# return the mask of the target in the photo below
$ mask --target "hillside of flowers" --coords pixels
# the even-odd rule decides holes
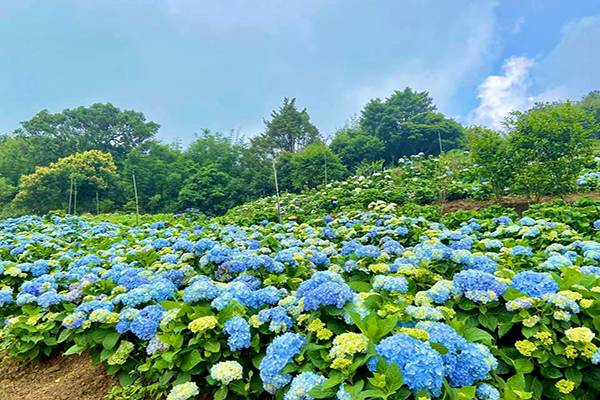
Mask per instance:
[[[18,359],[34,360],[60,353],[73,354],[88,352],[123,384],[110,393],[111,399],[278,399],[289,400],[314,399],[597,399],[600,395],[600,244],[597,233],[600,222],[593,219],[578,221],[585,229],[548,219],[542,207],[535,210],[536,218],[500,215],[454,220],[452,229],[428,219],[399,216],[393,204],[380,203],[368,211],[353,211],[299,223],[294,221],[243,226],[210,223],[189,213],[136,228],[72,217],[21,217],[0,222],[0,301],[3,324],[0,341],[3,351]]]
[[[282,193],[279,199],[282,218],[290,218],[301,222],[322,214],[366,208],[371,203],[377,201],[392,202],[398,204],[431,204],[443,195],[445,200],[472,199],[482,200],[491,198],[492,192],[489,183],[478,174],[477,167],[470,161],[467,152],[458,152],[446,157],[452,162],[421,154],[400,158],[397,167],[381,171],[373,170],[365,171],[347,179],[333,182],[299,194],[291,193]],[[246,203],[228,210],[223,220],[243,224],[259,223],[265,220],[274,221],[278,219],[277,210],[277,196],[270,196]]]

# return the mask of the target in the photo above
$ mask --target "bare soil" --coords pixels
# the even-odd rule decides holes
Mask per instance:
[[[0,363],[0,400],[101,400],[110,388],[118,383],[105,373],[101,366],[94,366],[88,354],[74,356],[56,356],[39,362],[28,364],[19,363],[6,358]]]
[[[461,210],[479,210],[494,205],[498,205],[509,208],[513,208],[520,215],[533,204],[561,199],[569,203],[582,199],[600,200],[600,192],[587,192],[585,193],[577,193],[560,196],[544,196],[536,202],[536,200],[520,196],[510,196],[504,197],[498,200],[487,200],[483,201],[466,199],[449,201],[444,203],[437,203],[441,208],[443,214]]]

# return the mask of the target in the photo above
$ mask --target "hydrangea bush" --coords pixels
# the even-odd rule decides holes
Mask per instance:
[[[134,228],[71,217],[23,217],[0,222],[0,310],[3,322],[0,345],[14,357],[33,359],[61,352],[68,355],[88,351],[126,386],[136,382],[151,386],[168,399],[184,400],[207,394],[215,399],[335,399],[592,399],[600,398],[600,266],[600,245],[594,224],[598,217],[579,222],[590,227],[583,232],[563,222],[555,222],[540,215],[525,217],[498,215],[454,221],[451,227],[422,218],[399,216],[391,204],[378,203],[369,209],[316,218],[306,222],[264,223],[247,226],[214,223],[185,215]]]

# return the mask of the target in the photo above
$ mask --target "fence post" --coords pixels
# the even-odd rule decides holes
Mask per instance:
[[[136,207],[136,225],[140,224],[139,223],[139,203],[137,187],[135,175],[135,173],[136,172],[132,171],[132,176],[134,191]]]
[[[73,200],[73,215],[77,215],[77,186],[75,178],[73,181],[73,189],[74,193]]]
[[[273,172],[275,184],[276,194],[276,202],[277,212],[280,224],[281,222],[282,224],[281,208],[280,203],[280,196],[278,184],[278,180],[276,166],[276,160],[277,159],[273,158],[272,163]]]
[[[71,174],[70,181],[69,193],[68,202],[68,208],[67,215],[70,215],[72,210],[72,205],[73,187],[73,177]]]

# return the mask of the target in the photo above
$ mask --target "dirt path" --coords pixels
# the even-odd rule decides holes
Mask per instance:
[[[544,196],[538,201],[517,196],[510,196],[504,197],[499,200],[489,200],[483,201],[464,199],[466,200],[456,200],[445,202],[442,206],[439,202],[435,204],[442,207],[442,213],[444,214],[455,211],[464,210],[478,210],[497,204],[504,207],[513,208],[520,215],[524,211],[528,209],[530,205],[542,202],[546,202],[555,200],[562,199],[570,203],[582,199],[600,200],[600,192],[587,192],[585,193],[576,193],[563,196]]]
[[[117,384],[112,378],[108,377],[101,367],[95,367],[87,354],[76,356],[57,356],[34,364],[22,365],[14,361],[5,359],[0,365],[0,400],[101,400],[111,386]]]

